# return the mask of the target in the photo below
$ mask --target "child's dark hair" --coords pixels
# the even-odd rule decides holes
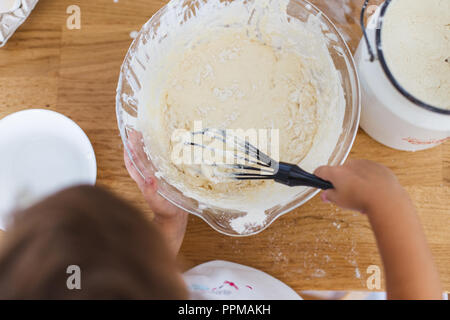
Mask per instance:
[[[66,190],[51,197],[24,211],[16,213],[11,227],[2,239],[2,248],[0,252],[0,299],[182,299],[188,296],[176,269],[176,265],[162,237],[146,216],[133,207],[109,193],[99,188],[83,186]],[[81,289],[69,289],[66,283],[69,276],[66,269],[71,265],[79,266],[81,273]]]

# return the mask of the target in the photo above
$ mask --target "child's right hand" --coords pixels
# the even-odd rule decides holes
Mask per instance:
[[[316,169],[315,174],[321,178],[332,182],[335,188],[324,191],[321,196],[324,201],[334,203],[341,207],[367,213],[374,211],[377,206],[384,203],[404,201],[410,201],[408,195],[398,181],[395,175],[389,169],[382,165],[366,160],[350,160],[341,166],[323,166]]]

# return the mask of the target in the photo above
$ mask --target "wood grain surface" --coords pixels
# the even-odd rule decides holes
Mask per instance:
[[[32,14],[0,52],[0,118],[17,111],[32,108],[43,108],[63,113],[78,123],[90,138],[96,152],[98,167],[98,184],[109,188],[151,214],[133,181],[129,177],[123,163],[123,149],[116,122],[115,111],[115,92],[120,67],[131,41],[130,32],[138,29],[166,2],[155,0],[120,0],[117,4],[112,0],[40,0]],[[310,289],[349,290],[366,290],[367,266],[381,264],[375,241],[366,217],[323,203],[316,197],[303,206],[283,216],[265,231],[256,236],[245,238],[230,238],[214,231],[200,219],[190,215],[188,229],[179,258],[184,268],[215,259],[227,260],[258,268],[280,279],[298,291]],[[413,153],[396,151],[380,145],[360,130],[349,158],[364,158],[379,162],[392,169],[409,192],[418,209],[446,290],[450,290],[450,141],[434,149]],[[357,47],[361,33],[357,22],[362,0],[333,1],[312,1],[328,12],[338,12],[337,16],[330,15],[346,36],[352,51]],[[82,30],[68,30],[66,26],[66,7],[74,4],[79,5],[82,13]],[[346,3],[349,7],[336,7],[337,3]]]

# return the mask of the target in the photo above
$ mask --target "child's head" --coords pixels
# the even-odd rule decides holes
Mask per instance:
[[[98,188],[88,187],[79,187],[67,190],[51,197],[29,209],[16,214],[12,225],[1,242],[0,261],[0,299],[165,299],[187,299],[187,292],[180,274],[163,238],[156,229],[142,213],[111,194]],[[69,265],[79,266],[81,270],[81,290],[69,290],[66,283],[72,273],[66,273]]]

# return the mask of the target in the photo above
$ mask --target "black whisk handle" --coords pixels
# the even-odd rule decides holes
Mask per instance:
[[[329,189],[333,189],[334,187],[331,182],[322,179],[314,175],[303,170],[296,165],[280,162],[277,174],[276,173],[274,181],[290,186],[307,186],[317,188],[324,190]]]

